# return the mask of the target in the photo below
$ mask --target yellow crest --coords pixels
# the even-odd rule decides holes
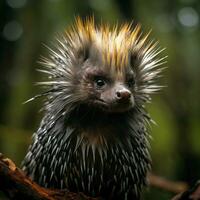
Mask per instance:
[[[84,48],[84,46],[90,45],[99,51],[103,60],[104,64],[118,71],[122,71],[123,68],[127,66],[129,62],[129,58],[131,53],[142,48],[144,43],[147,39],[149,34],[143,37],[141,37],[140,25],[136,25],[135,28],[132,28],[132,23],[127,23],[121,26],[115,25],[117,26],[111,27],[108,25],[95,25],[93,17],[82,20],[81,18],[77,17],[74,25],[68,30],[66,32],[70,45],[74,47],[74,49]],[[143,53],[148,50],[149,50],[153,47],[149,45],[146,45],[146,48],[143,48]]]

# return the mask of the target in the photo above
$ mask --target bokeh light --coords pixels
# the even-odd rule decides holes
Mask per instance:
[[[24,6],[26,4],[27,0],[6,0],[7,4],[11,7],[14,8],[20,8]]]
[[[178,17],[179,21],[183,26],[188,27],[196,27],[199,23],[199,17],[197,12],[191,7],[185,7],[181,9],[178,12]]]
[[[7,39],[9,41],[14,41],[18,40],[21,36],[23,32],[23,30],[22,26],[18,21],[14,20],[9,22],[4,26],[3,33],[3,34],[6,40]]]

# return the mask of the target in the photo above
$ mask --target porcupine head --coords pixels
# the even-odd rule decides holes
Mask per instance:
[[[146,126],[151,120],[143,105],[150,101],[150,95],[161,88],[155,83],[162,69],[158,67],[164,62],[164,58],[159,58],[162,50],[157,43],[149,40],[149,34],[145,35],[140,32],[140,24],[134,27],[130,24],[125,24],[121,26],[95,25],[93,18],[83,20],[77,18],[75,24],[56,40],[54,47],[49,49],[49,56],[41,60],[43,67],[40,71],[48,76],[47,80],[39,83],[46,90],[37,96],[45,96],[44,115],[39,128],[33,136],[33,141],[23,162],[23,168],[32,179],[44,187],[53,188],[66,188],[74,192],[80,192],[93,197],[101,196],[105,199],[139,199],[142,187],[146,182],[146,176],[150,166],[150,157],[148,151],[148,135]]]

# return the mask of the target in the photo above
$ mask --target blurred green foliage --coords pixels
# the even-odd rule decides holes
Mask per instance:
[[[153,163],[153,171],[158,174],[172,180],[181,180],[193,183],[200,178],[200,75],[200,58],[199,54],[200,50],[200,1],[196,0],[176,0],[172,1],[166,0],[128,0],[124,1],[118,0],[88,0],[82,1],[72,0],[4,0],[0,2],[0,9],[1,15],[0,22],[1,26],[0,49],[0,110],[0,151],[20,165],[31,138],[31,134],[37,129],[42,114],[38,112],[42,103],[40,100],[24,105],[22,103],[39,92],[33,83],[41,79],[40,74],[35,71],[40,66],[37,63],[41,54],[45,56],[46,50],[42,44],[49,44],[54,38],[57,33],[64,31],[66,27],[70,25],[76,15],[85,16],[93,14],[98,22],[102,20],[106,22],[112,23],[128,21],[140,22],[145,32],[152,29],[152,37],[158,39],[162,47],[166,47],[164,54],[168,55],[168,67],[165,71],[162,81],[164,85],[167,85],[160,94],[153,97],[153,104],[146,106],[150,111],[152,118],[156,121],[157,125],[152,125],[151,132],[153,138],[151,142],[152,147],[151,151]],[[149,189],[145,195],[145,199],[169,199],[171,194],[155,189]]]

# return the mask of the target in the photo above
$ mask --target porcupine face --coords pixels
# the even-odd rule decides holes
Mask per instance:
[[[119,74],[116,72],[112,72],[101,60],[94,62],[90,58],[88,54],[88,58],[84,61],[80,75],[79,89],[84,92],[87,97],[84,101],[91,107],[99,108],[106,112],[122,112],[126,111],[130,109],[134,106],[134,99],[135,79],[135,75],[131,66],[127,66],[125,71],[121,74]],[[101,58],[101,55],[98,56]]]

